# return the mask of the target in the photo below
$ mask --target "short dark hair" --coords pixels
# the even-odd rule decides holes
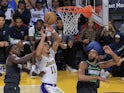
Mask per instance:
[[[40,42],[40,40],[37,40],[34,45],[34,50],[36,50]],[[44,42],[47,42],[49,44],[47,41],[47,39],[46,37]],[[42,38],[42,37],[41,36],[41,38]]]
[[[57,20],[62,20],[61,17],[57,17]]]
[[[15,13],[13,16],[13,20],[16,21],[16,19],[21,19],[23,22],[22,15],[19,13]]]
[[[10,50],[11,52],[12,47],[16,44],[12,44],[8,46],[6,50],[6,53],[8,57]]]
[[[42,4],[43,3],[42,0],[36,0],[36,3],[41,3]]]
[[[5,20],[5,14],[4,13],[0,13],[0,17],[3,17]]]
[[[19,3],[26,4],[25,0],[19,0],[18,3],[19,5]]]

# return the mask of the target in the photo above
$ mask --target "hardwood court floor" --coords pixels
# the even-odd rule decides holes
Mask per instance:
[[[76,89],[77,77],[77,73],[73,73],[68,71],[58,71],[58,85],[61,89],[65,91],[65,93],[76,93]],[[22,73],[21,77],[21,81],[20,85],[21,89],[21,93],[40,93],[40,78],[38,77],[34,78],[36,79],[31,79],[28,74],[24,73]],[[114,78],[116,77],[111,77],[109,83],[105,83],[101,82],[100,87],[98,90],[98,93],[124,93],[124,81],[122,80],[120,80],[122,79],[118,77]],[[4,84],[3,82],[4,76],[0,77],[0,93],[3,93],[3,88]]]

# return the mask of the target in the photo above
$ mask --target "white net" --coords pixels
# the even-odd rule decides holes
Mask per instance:
[[[70,10],[70,13],[69,11],[67,12],[60,12],[62,21],[63,23],[63,28],[64,26],[63,30],[63,34],[67,36],[72,35],[76,35],[78,32],[78,19],[80,16],[80,14],[74,13],[73,14]],[[67,9],[67,8],[66,7],[66,9]]]
[[[63,30],[63,34],[68,36],[71,35],[76,35],[78,32],[78,19],[80,15],[81,14],[74,14],[70,12],[61,12],[61,16],[64,28]]]
[[[64,27],[63,31],[64,35],[68,36],[71,35],[76,35],[78,32],[78,20],[80,16],[80,14],[82,14],[87,18],[91,17],[92,8],[93,7],[89,5],[89,6],[84,7],[82,8],[74,6],[71,6],[61,7],[57,9],[58,11],[59,13],[60,11],[62,21],[63,23],[63,27]]]

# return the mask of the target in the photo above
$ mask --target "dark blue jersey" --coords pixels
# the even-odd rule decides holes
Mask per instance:
[[[20,80],[20,73],[21,71],[17,64],[13,63],[12,65],[8,64],[10,60],[8,59],[13,55],[9,55],[6,61],[6,73],[4,81],[6,83],[13,83],[17,85],[19,84]],[[19,59],[17,56],[16,59]]]
[[[17,9],[15,13],[19,13],[22,17],[22,19],[25,25],[26,24],[28,27],[31,17],[31,15],[30,10],[26,9],[25,9],[23,13],[21,15],[20,13]]]
[[[0,41],[9,41],[10,31],[10,27],[9,29],[8,25],[4,25],[3,28],[0,28]]]
[[[28,36],[28,27],[24,26],[20,26],[22,27],[18,28],[15,26],[11,28],[11,36],[10,34],[11,38],[16,39],[24,40],[24,37],[27,36]]]

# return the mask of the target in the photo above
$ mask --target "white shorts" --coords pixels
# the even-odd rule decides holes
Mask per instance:
[[[65,93],[65,92],[54,84],[52,84],[42,83],[41,88],[41,93]]]

